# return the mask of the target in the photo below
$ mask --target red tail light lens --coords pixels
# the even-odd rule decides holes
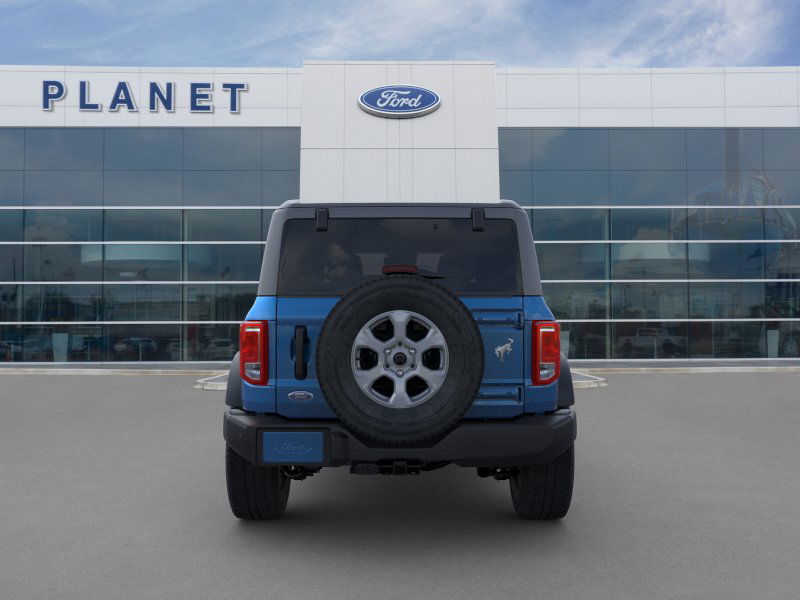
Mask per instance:
[[[560,328],[557,322],[542,321],[533,323],[532,337],[533,345],[533,353],[532,376],[534,385],[543,385],[548,384],[557,379],[560,373]]]
[[[265,385],[268,380],[267,345],[268,333],[268,326],[266,322],[260,321],[248,321],[240,324],[240,374],[243,380],[254,385]]]

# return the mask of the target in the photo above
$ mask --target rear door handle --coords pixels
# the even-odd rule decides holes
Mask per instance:
[[[302,380],[306,379],[307,375],[307,364],[305,358],[305,349],[307,338],[306,327],[302,325],[295,326],[294,340],[295,360],[294,369],[295,379]]]

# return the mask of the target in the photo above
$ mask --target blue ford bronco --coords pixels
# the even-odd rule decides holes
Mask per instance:
[[[509,481],[513,505],[520,518],[555,519],[566,516],[572,496],[576,426],[572,380],[566,357],[560,351],[560,329],[544,300],[530,225],[526,212],[510,200],[486,204],[314,204],[291,201],[275,210],[268,233],[257,298],[240,329],[240,350],[232,361],[228,382],[224,428],[228,496],[234,516],[245,519],[278,518],[286,508],[291,480],[301,480],[325,467],[346,466],[355,474],[404,474],[435,470],[449,464],[475,468],[480,476]]]

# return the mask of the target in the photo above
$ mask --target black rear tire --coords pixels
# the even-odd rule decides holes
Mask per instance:
[[[249,462],[236,453],[230,446],[226,445],[226,476],[228,496],[231,509],[236,518],[252,520],[273,519],[283,515],[288,501],[291,480],[283,474],[279,467],[258,467]]]
[[[543,520],[564,518],[570,508],[574,478],[574,444],[562,454],[551,461],[542,465],[520,467],[510,476],[510,486],[513,505],[518,516],[522,518]]]

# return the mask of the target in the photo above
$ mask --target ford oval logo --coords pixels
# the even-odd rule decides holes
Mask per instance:
[[[375,88],[363,93],[360,97],[358,103],[364,111],[377,116],[393,118],[407,118],[421,116],[432,112],[440,106],[440,97],[434,92],[425,88],[415,86],[398,84]]]
[[[292,401],[308,401],[313,399],[313,393],[308,391],[300,390],[298,391],[292,391],[287,394],[288,399]]]

